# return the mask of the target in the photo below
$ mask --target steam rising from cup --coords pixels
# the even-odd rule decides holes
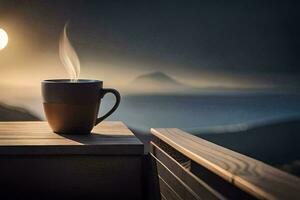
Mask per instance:
[[[71,82],[77,82],[80,74],[80,62],[78,58],[77,54],[72,45],[69,39],[67,34],[67,30],[68,24],[66,23],[60,37],[59,46],[59,54],[61,61],[63,64],[66,70],[69,75]]]

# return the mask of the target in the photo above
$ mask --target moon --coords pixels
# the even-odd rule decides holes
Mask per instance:
[[[0,50],[2,50],[7,46],[8,42],[8,36],[5,30],[0,28]]]

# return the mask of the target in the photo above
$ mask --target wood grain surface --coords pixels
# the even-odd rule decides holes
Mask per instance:
[[[209,170],[242,190],[260,199],[300,199],[300,179],[296,177],[264,163],[236,152],[230,150],[187,133],[186,133],[179,129],[151,129],[151,132],[157,137],[178,151],[198,164]]]
[[[105,121],[94,128],[91,134],[83,135],[61,134],[53,133],[47,122],[0,122],[0,155],[10,154],[80,154],[99,154],[118,155],[143,154],[143,145],[127,127],[121,122],[117,122]]]

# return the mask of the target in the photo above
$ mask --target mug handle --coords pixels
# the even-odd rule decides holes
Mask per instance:
[[[114,105],[106,114],[101,117],[97,118],[96,121],[95,125],[99,124],[101,122],[112,114],[118,107],[120,103],[121,98],[120,94],[117,90],[109,88],[105,89],[102,89],[101,92],[103,95],[102,97],[104,97],[107,93],[111,93],[115,95],[116,99],[116,101]]]

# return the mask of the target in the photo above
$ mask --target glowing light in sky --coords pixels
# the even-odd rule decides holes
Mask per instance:
[[[7,45],[8,43],[8,36],[5,30],[0,28],[0,50],[4,49]]]

